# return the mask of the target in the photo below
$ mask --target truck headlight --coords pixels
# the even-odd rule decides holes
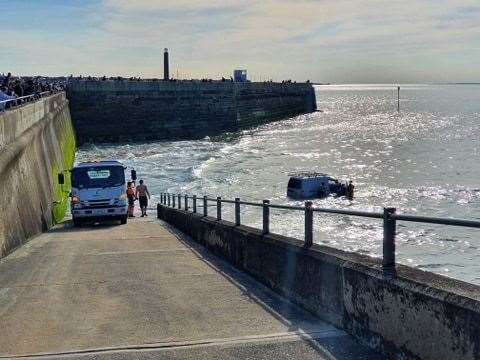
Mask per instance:
[[[117,205],[118,205],[122,206],[126,204],[127,197],[128,196],[124,193],[120,195],[116,198],[114,203]]]

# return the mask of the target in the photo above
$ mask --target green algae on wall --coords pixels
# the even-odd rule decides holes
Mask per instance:
[[[55,225],[64,219],[69,203],[69,194],[71,186],[71,179],[69,170],[73,167],[75,158],[76,144],[74,130],[71,121],[63,119],[58,125],[58,129],[57,129],[61,154],[61,162],[55,161],[52,165],[51,174],[53,194],[52,220]],[[62,172],[65,176],[65,183],[62,185],[58,183],[58,174]]]
[[[62,186],[58,183],[58,173],[62,172],[68,175],[68,170],[72,167],[75,155],[75,137],[67,100],[64,93],[60,92],[10,110],[0,113],[0,184],[0,207],[5,210],[0,220],[0,258],[7,255],[27,241],[31,237],[49,228],[63,219],[68,206],[69,175],[65,177],[67,183]]]

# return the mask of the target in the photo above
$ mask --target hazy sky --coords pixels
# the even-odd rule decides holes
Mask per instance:
[[[171,71],[175,76],[178,70],[181,77],[209,77],[230,76],[234,68],[246,68],[251,79],[290,79],[342,83],[378,82],[393,83],[420,82],[449,82],[480,81],[480,0],[244,0],[7,0],[0,0],[2,24],[1,63],[0,71],[11,71],[18,74],[45,74],[50,75],[81,74],[161,77],[163,72],[163,48],[168,47],[171,53]]]

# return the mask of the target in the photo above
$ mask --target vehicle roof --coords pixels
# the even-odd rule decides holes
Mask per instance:
[[[330,178],[328,174],[323,173],[311,172],[296,172],[298,173],[293,173],[289,174],[290,177],[295,178],[303,178],[301,179],[310,178],[316,178],[323,177]]]
[[[106,161],[100,161],[86,162],[82,162],[73,167],[75,168],[90,167],[94,166],[98,167],[105,166],[124,166],[121,162],[114,160],[108,160]]]

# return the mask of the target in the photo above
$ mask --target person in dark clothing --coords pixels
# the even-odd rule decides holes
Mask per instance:
[[[11,75],[10,71],[5,78],[4,77],[2,85],[6,87],[8,87],[10,83]]]
[[[353,200],[354,196],[354,186],[352,181],[349,181],[349,185],[348,183],[346,191],[346,196],[348,200]]]
[[[21,81],[16,81],[14,86],[13,89],[15,93],[18,97],[22,97],[24,95],[24,91],[22,86],[20,82]]]
[[[24,90],[24,96],[31,95],[35,93],[34,83],[32,79],[29,79],[27,82],[27,84]]]

